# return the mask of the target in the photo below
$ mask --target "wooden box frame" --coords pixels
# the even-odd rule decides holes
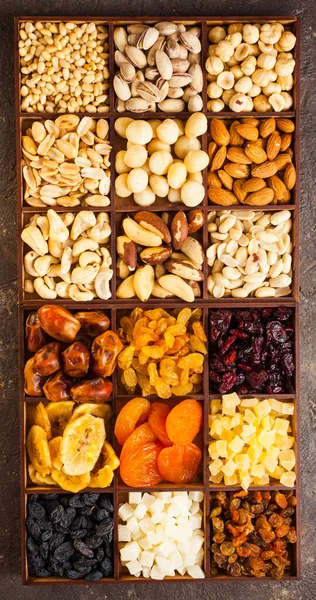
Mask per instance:
[[[241,300],[230,298],[217,300],[208,296],[205,281],[203,285],[201,298],[196,299],[194,306],[199,306],[203,312],[203,320],[208,334],[210,308],[223,307],[231,308],[246,307],[276,307],[282,305],[293,308],[294,314],[295,338],[295,394],[275,395],[280,400],[287,399],[295,402],[295,413],[292,422],[296,437],[296,489],[297,501],[296,514],[297,542],[294,548],[291,573],[283,580],[296,580],[301,574],[300,539],[300,464],[299,422],[300,403],[299,322],[299,189],[300,143],[300,39],[299,18],[291,16],[285,17],[270,16],[216,17],[209,16],[193,17],[144,17],[98,16],[92,17],[60,16],[15,16],[14,31],[16,137],[17,211],[18,232],[19,376],[20,389],[19,396],[20,420],[21,504],[22,582],[27,585],[88,585],[85,580],[71,580],[55,578],[42,579],[28,576],[26,553],[26,503],[28,495],[33,493],[46,494],[51,492],[53,488],[37,488],[27,485],[25,437],[26,433],[26,411],[29,404],[42,399],[25,397],[23,387],[24,349],[25,340],[24,335],[25,319],[28,313],[45,304],[42,299],[24,297],[22,284],[23,244],[20,237],[24,222],[35,212],[46,212],[23,204],[23,187],[21,163],[21,133],[25,119],[57,118],[58,113],[24,113],[20,111],[18,35],[20,23],[25,21],[74,22],[94,22],[108,26],[109,38],[110,103],[108,113],[99,115],[109,120],[110,128],[109,139],[114,144],[114,120],[120,116],[144,117],[133,113],[119,113],[115,111],[112,84],[114,73],[113,31],[115,26],[136,22],[153,23],[163,20],[200,25],[202,46],[201,63],[204,75],[203,100],[203,110],[209,120],[214,117],[228,119],[236,118],[236,113],[226,110],[219,113],[207,112],[206,73],[204,66],[207,55],[208,43],[207,34],[210,26],[239,22],[250,23],[280,22],[290,26],[296,35],[296,61],[293,110],[280,113],[239,113],[238,117],[252,116],[261,120],[273,116],[287,117],[295,120],[294,147],[297,180],[291,204],[259,207],[264,212],[275,211],[287,208],[293,213],[292,241],[295,249],[293,291],[291,296],[268,300],[252,298]],[[234,490],[238,487],[226,488],[221,485],[210,484],[208,478],[208,422],[209,400],[217,395],[209,392],[208,361],[206,357],[203,379],[203,393],[195,397],[204,405],[204,419],[202,435],[203,459],[200,480],[183,487],[171,484],[162,484],[154,488],[145,488],[141,491],[178,490],[204,490],[204,504],[205,554],[204,565],[206,578],[198,580],[180,576],[166,578],[168,582],[186,582],[257,581],[272,581],[269,577],[262,578],[210,576],[210,522],[209,517],[210,493],[217,490]],[[114,150],[112,150],[111,165],[111,205],[105,209],[91,208],[95,213],[103,211],[110,213],[112,230],[111,247],[114,274],[112,282],[112,299],[108,301],[94,300],[89,303],[79,303],[69,300],[56,300],[49,303],[61,304],[71,311],[83,309],[102,309],[111,314],[111,327],[115,328],[121,312],[143,304],[138,300],[116,300],[116,254],[115,249],[116,225],[126,208],[117,204],[114,197]],[[101,491],[112,495],[114,504],[114,574],[112,578],[101,580],[92,584],[157,582],[120,573],[117,533],[119,502],[125,498],[129,488],[120,481],[119,475],[116,470],[112,486]],[[114,386],[111,401],[115,417],[119,406],[132,397],[120,393],[117,387],[117,377],[115,371],[112,378]],[[220,206],[208,204],[207,195],[207,174],[205,170],[203,180],[206,191],[205,198],[201,206],[206,218],[209,212],[223,210]],[[146,209],[152,211],[167,210],[171,212],[178,210],[179,206],[156,203]],[[177,117],[185,121],[191,114],[187,112],[177,113],[156,113],[160,118]],[[160,300],[158,304],[170,309],[186,305],[181,301]],[[209,244],[206,223],[201,231],[204,250]],[[79,212],[81,207],[69,209],[58,207],[57,212]],[[259,489],[287,489],[280,485],[263,486]],[[208,133],[202,135],[202,148],[206,150]],[[143,306],[152,307],[158,303],[153,297]],[[140,208],[135,205],[128,207],[129,212],[136,212]],[[82,112],[80,116],[88,115],[98,119],[98,113],[92,115]],[[241,205],[227,208],[237,210],[245,208]],[[208,265],[204,263],[204,275],[208,275]],[[61,489],[54,489],[54,493],[65,494]],[[173,403],[181,402],[181,398],[176,398]],[[181,209],[187,212],[188,208],[181,205]],[[114,438],[114,449],[119,449]],[[251,485],[250,490],[259,488]],[[267,393],[256,396],[266,397]]]

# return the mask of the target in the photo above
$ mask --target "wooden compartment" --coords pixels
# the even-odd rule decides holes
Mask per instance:
[[[299,299],[299,217],[300,115],[299,102],[300,42],[299,19],[293,16],[285,17],[221,17],[203,16],[198,19],[194,17],[163,17],[164,21],[174,21],[200,25],[202,46],[201,61],[204,80],[202,95],[204,112],[208,118],[219,118],[234,119],[249,116],[263,120],[269,117],[287,117],[295,119],[294,148],[297,173],[297,181],[291,205],[280,205],[259,207],[263,212],[276,211],[287,207],[292,211],[294,224],[292,234],[295,253],[293,296],[265,301],[247,297],[242,303],[242,307],[291,306],[295,312],[295,348],[296,376],[295,395],[277,396],[279,400],[290,399],[295,401],[295,414],[293,418],[293,427],[296,432],[296,469],[297,477],[295,489],[297,498],[296,522],[298,537],[293,553],[293,562],[290,579],[297,579],[301,572],[300,549],[300,457],[299,434],[300,393],[299,380],[299,309],[297,303]],[[78,116],[104,117],[110,124],[109,139],[114,148],[111,155],[111,188],[110,192],[111,206],[103,208],[89,208],[95,212],[110,212],[112,230],[111,242],[112,267],[114,272],[112,282],[112,298],[107,301],[96,299],[89,303],[77,303],[70,300],[57,299],[48,303],[59,304],[72,311],[94,309],[106,310],[111,316],[111,328],[116,329],[121,315],[131,311],[133,307],[152,308],[157,305],[172,309],[189,306],[177,298],[173,301],[151,299],[143,304],[138,300],[117,300],[115,294],[118,282],[116,276],[116,238],[123,212],[136,213],[140,208],[129,199],[125,202],[115,199],[115,154],[120,148],[120,142],[113,126],[116,119],[121,116],[136,118],[179,118],[184,121],[190,116],[190,112],[174,113],[150,112],[142,115],[133,113],[120,113],[115,110],[115,101],[112,83],[115,70],[113,35],[115,26],[138,22],[155,23],[162,20],[158,17],[64,17],[15,17],[14,38],[15,70],[16,147],[17,161],[17,196],[19,291],[19,383],[21,482],[21,518],[22,574],[23,583],[29,585],[87,584],[85,580],[74,581],[55,578],[40,579],[29,577],[26,558],[26,543],[25,510],[27,496],[32,493],[48,494],[53,488],[39,488],[27,485],[25,440],[26,426],[26,407],[41,399],[26,399],[23,390],[23,372],[25,359],[24,346],[24,326],[27,313],[49,302],[37,297],[24,297],[22,281],[23,247],[20,236],[24,224],[36,213],[45,213],[46,209],[38,209],[23,205],[23,185],[21,167],[21,136],[25,130],[25,125],[35,119],[54,119],[59,115],[55,113],[22,113],[20,107],[20,78],[18,44],[18,31],[20,22],[27,21],[74,22],[78,23],[93,22],[108,26],[109,38],[110,103],[108,112],[97,114],[82,112]],[[208,48],[208,31],[212,25],[240,22],[274,22],[281,22],[293,30],[297,35],[294,98],[293,110],[280,113],[233,113],[229,110],[218,113],[207,113],[207,83],[205,65]],[[198,443],[203,447],[203,458],[197,480],[184,487],[167,484],[163,484],[154,488],[145,488],[141,491],[157,491],[165,489],[184,490],[204,490],[205,567],[206,581],[238,581],[231,577],[222,576],[214,578],[210,574],[210,547],[209,492],[215,490],[223,490],[222,486],[210,485],[208,477],[208,419],[209,399],[217,396],[209,392],[208,357],[206,357],[203,378],[203,392],[195,397],[204,406],[204,420]],[[130,489],[120,479],[116,470],[112,486],[101,491],[113,494],[114,510],[114,578],[103,579],[95,583],[135,583],[153,580],[132,577],[120,570],[117,533],[119,503],[126,499],[126,494]],[[208,297],[206,281],[208,273],[208,267],[205,260],[204,269],[205,279],[201,296],[192,306],[202,308],[205,327],[208,332],[209,309],[213,307],[241,307],[240,300],[229,298],[218,300]],[[203,175],[205,198],[199,207],[204,213],[205,223],[199,234],[205,252],[209,244],[207,228],[207,216],[210,211],[220,210],[224,207],[208,204],[207,193],[207,169]],[[124,393],[118,383],[118,372],[114,371],[112,378],[114,388],[111,399],[114,415],[132,396]],[[145,209],[150,211],[165,210],[172,213],[180,209],[186,212],[191,210],[183,205],[171,205],[160,201]],[[72,208],[57,207],[57,212],[79,212],[83,207]],[[170,578],[169,582],[196,581],[187,576]],[[202,149],[207,150],[208,132],[202,136]],[[180,402],[181,398],[172,397],[170,404]],[[258,578],[247,578],[250,583],[259,582]],[[63,490],[53,489],[54,493],[65,494]],[[231,207],[235,210],[243,209],[243,205]],[[114,447],[118,452],[119,446],[114,438]],[[273,489],[283,489],[276,483]],[[268,489],[272,486],[264,486],[260,489]],[[269,394],[257,395],[263,398]],[[149,397],[151,402],[157,398]],[[259,581],[268,581],[267,577]]]

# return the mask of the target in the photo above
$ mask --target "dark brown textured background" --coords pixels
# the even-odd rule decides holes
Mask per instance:
[[[316,467],[316,387],[314,383],[316,372],[315,316],[316,260],[315,228],[316,206],[315,122],[316,118],[316,4],[315,0],[222,0],[218,1],[188,0],[14,0],[0,0],[0,365],[0,600],[107,600],[179,600],[208,599],[247,600],[314,600],[316,596],[316,574],[315,570],[316,548]],[[101,585],[44,587],[22,587],[20,574],[19,505],[19,451],[17,335],[16,205],[15,188],[15,133],[13,55],[13,15],[60,15],[174,15],[178,17],[182,15],[298,15],[301,19],[301,274],[301,439],[302,492],[302,580],[294,583],[237,582],[227,583],[156,585]]]

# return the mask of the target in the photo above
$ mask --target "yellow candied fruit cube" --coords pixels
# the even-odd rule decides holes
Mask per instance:
[[[211,425],[211,428],[210,433],[212,437],[215,437],[216,435],[220,437],[222,436],[223,428],[222,424],[220,419],[216,418]]]
[[[228,416],[224,416],[220,418],[223,429],[230,430],[232,429],[231,418]]]
[[[271,474],[273,473],[278,465],[278,461],[274,457],[267,455],[265,455],[262,462],[268,472]]]
[[[242,452],[241,451],[245,444],[244,440],[242,440],[237,434],[228,445],[230,449],[236,453]]]
[[[260,478],[264,476],[265,474],[265,468],[263,464],[256,464],[252,465],[250,472],[252,476],[256,478]]]
[[[218,454],[218,456],[225,458],[227,457],[227,441],[225,440],[219,440],[215,442],[216,447],[216,451]]]
[[[269,456],[273,456],[276,460],[278,457],[280,452],[276,445],[271,445],[266,451],[266,452]]]
[[[268,415],[262,419],[261,424],[262,428],[266,431],[269,431],[273,429],[274,423],[274,419],[269,415]]]
[[[218,442],[211,442],[208,447],[209,456],[210,456],[212,460],[217,460],[215,459],[219,458],[219,453],[217,449],[216,444]]]
[[[284,436],[276,434],[275,443],[276,446],[281,450],[287,450],[293,447],[295,440],[296,439],[292,436]]]
[[[280,480],[281,485],[283,485],[287,487],[293,487],[295,483],[296,476],[294,472],[292,471],[287,471],[289,472],[285,472],[281,475]]]
[[[236,454],[234,458],[234,460],[237,466],[237,469],[240,470],[248,471],[251,467],[251,462],[249,457],[248,454]]]
[[[279,414],[282,414],[282,407],[283,403],[273,398],[269,398],[271,399],[268,399],[269,404],[270,402],[271,410]]]
[[[234,415],[236,411],[236,407],[240,404],[240,400],[237,394],[236,393],[232,393],[232,394],[223,395],[222,398],[222,413],[225,415],[234,416]]]
[[[213,415],[217,414],[220,410],[221,404],[221,400],[219,399],[212,399],[210,403],[210,410],[212,415]]]
[[[239,471],[240,483],[241,487],[246,491],[247,491],[252,482],[252,478],[249,473],[248,471],[241,470]]]
[[[236,473],[235,473],[231,476],[224,475],[224,480],[225,486],[230,486],[239,484],[238,483],[238,478]]]
[[[236,463],[231,459],[226,462],[226,463],[221,469],[224,474],[225,477],[225,475],[229,477],[230,477],[235,473],[236,467]]]
[[[270,431],[266,431],[268,432],[262,430],[258,436],[258,440],[261,445],[265,448],[268,448],[275,443],[275,435],[276,434],[275,430]]]
[[[277,417],[275,421],[274,428],[275,432],[280,435],[285,436],[287,435],[289,427],[289,421],[286,419],[278,418]]]
[[[265,400],[260,401],[255,405],[254,410],[255,413],[257,417],[261,419],[267,415],[271,412],[271,407],[269,401],[265,399]]]
[[[259,478],[254,478],[253,484],[255,485],[264,486],[269,484],[270,483],[270,479],[268,474],[265,474],[263,477]]]
[[[232,418],[231,420],[231,424],[233,428],[236,428],[243,424],[243,422],[244,418],[242,414],[238,412],[236,412]]]
[[[275,479],[280,480],[281,477],[284,472],[284,469],[278,465],[275,470],[271,475],[271,477]]]
[[[223,465],[223,462],[220,458],[216,459],[210,464],[209,469],[211,473],[212,476],[216,476],[222,469]]]
[[[243,399],[241,402],[241,407],[246,408],[251,408],[256,406],[259,402],[260,401],[256,398],[251,398],[247,399]]]
[[[282,405],[282,414],[285,415],[293,415],[294,413],[294,404],[292,403],[283,402]]]
[[[296,460],[294,451],[289,449],[290,450],[284,450],[279,452],[279,462],[282,467],[288,471],[292,471],[295,465]]]
[[[257,430],[255,426],[251,425],[245,425],[245,423],[242,427],[242,431],[241,436],[242,439],[247,442],[249,438],[255,434]]]
[[[229,442],[233,439],[234,435],[234,432],[230,430],[223,430],[222,434],[221,439],[227,441],[225,442]]]
[[[209,478],[209,482],[210,481],[213,483],[218,484],[222,482],[224,476],[222,472],[221,472],[216,475],[217,476],[212,476],[212,474]]]
[[[256,417],[252,410],[249,410],[247,407],[244,414],[244,421],[249,424],[253,424],[256,419]]]

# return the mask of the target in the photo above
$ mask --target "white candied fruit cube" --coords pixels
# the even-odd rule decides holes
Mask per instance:
[[[155,501],[155,496],[146,492],[143,496],[142,499],[142,503],[148,508],[152,506],[152,505]]]
[[[248,398],[250,399],[245,399],[241,400],[241,407],[246,408],[250,408],[255,407],[258,403],[260,401],[256,398]]]
[[[130,533],[136,533],[139,531],[139,527],[138,520],[133,516],[127,520],[127,525],[126,523],[127,528],[132,532]]]
[[[165,557],[163,558],[168,558],[171,553],[175,548],[174,544],[168,541],[164,541],[166,542],[161,543],[156,547],[155,552],[156,556]]]
[[[149,532],[154,530],[154,525],[149,517],[146,517],[140,521],[139,522],[139,526],[142,531],[146,534]]]
[[[155,531],[153,529],[152,531],[148,531],[147,536],[148,542],[153,546],[157,545],[159,542],[159,538],[158,540],[157,535]]]
[[[192,502],[192,504],[190,510],[191,515],[193,515],[197,513],[200,509],[200,505],[199,502]]]
[[[159,569],[167,576],[174,576],[174,569],[172,569],[171,565],[169,560],[165,558],[157,556],[155,556],[155,561]]]
[[[152,513],[150,514],[159,513],[163,510],[164,507],[164,504],[160,498],[156,498],[149,508],[149,511]]]
[[[118,513],[119,517],[124,521],[126,521],[132,516],[134,511],[130,504],[126,503],[119,508]]]
[[[148,578],[150,578],[151,574],[151,569],[148,567],[143,567],[142,574],[143,577],[147,579]]]
[[[147,510],[146,506],[144,504],[140,503],[136,506],[136,507],[134,511],[134,517],[136,517],[138,519],[142,519],[145,517]]]
[[[182,542],[179,542],[177,545],[177,549],[183,554],[189,554],[190,552],[191,547],[190,545],[190,541],[191,540],[187,539]]]
[[[202,516],[198,514],[194,515],[193,514],[190,518],[190,524],[193,530],[198,529],[200,529],[202,524]]]
[[[196,579],[205,578],[205,574],[203,570],[197,565],[192,565],[194,566],[190,566],[187,568],[187,572],[192,578]]]
[[[128,570],[131,575],[138,576],[135,574],[139,573],[140,574],[142,569],[141,566],[140,562],[137,560],[132,560],[126,564],[126,566]]]
[[[183,566],[182,566],[177,569],[178,573],[182,576],[186,574],[187,570],[187,568]]]
[[[150,551],[143,551],[141,555],[140,562],[141,566],[144,567],[149,567],[149,568],[153,566],[155,556],[154,552]]]
[[[147,536],[145,536],[138,540],[139,546],[144,550],[150,550],[152,547],[148,540]]]
[[[178,570],[178,568],[182,566],[182,558],[180,553],[174,546],[174,550],[170,553],[169,558],[170,564],[172,569],[177,570]]]
[[[165,574],[160,570],[158,566],[154,565],[151,569],[151,571],[150,575],[151,579],[159,580],[163,580],[165,576]]]
[[[196,559],[195,554],[189,553],[191,554],[182,554],[183,566],[186,567],[194,566],[195,565],[195,561]]]
[[[137,541],[143,537],[143,533],[138,527],[138,531],[134,533],[131,534],[131,536],[132,540],[133,540]]]
[[[128,496],[130,505],[131,504],[139,504],[142,500],[142,493],[140,492],[129,492],[129,496]]]
[[[120,551],[121,560],[124,561],[128,562],[133,561],[138,559],[140,554],[140,549],[138,544],[135,540],[131,542],[127,543]]]
[[[161,512],[156,512],[152,514],[151,519],[152,523],[156,525],[160,523],[161,523],[163,513]]]
[[[118,528],[118,541],[121,542],[130,542],[131,540],[131,532],[127,527],[126,525],[120,525],[119,523]]]
[[[204,541],[203,537],[198,535],[193,535],[190,539],[190,545],[191,551],[195,554],[197,554],[203,545]]]
[[[170,501],[172,497],[172,492],[164,491],[162,492],[160,492],[159,495],[160,500],[165,504],[169,502],[171,502]]]
[[[166,541],[168,538],[166,534],[165,528],[161,524],[157,524],[155,530],[156,535],[157,537],[158,543],[162,543]]]

